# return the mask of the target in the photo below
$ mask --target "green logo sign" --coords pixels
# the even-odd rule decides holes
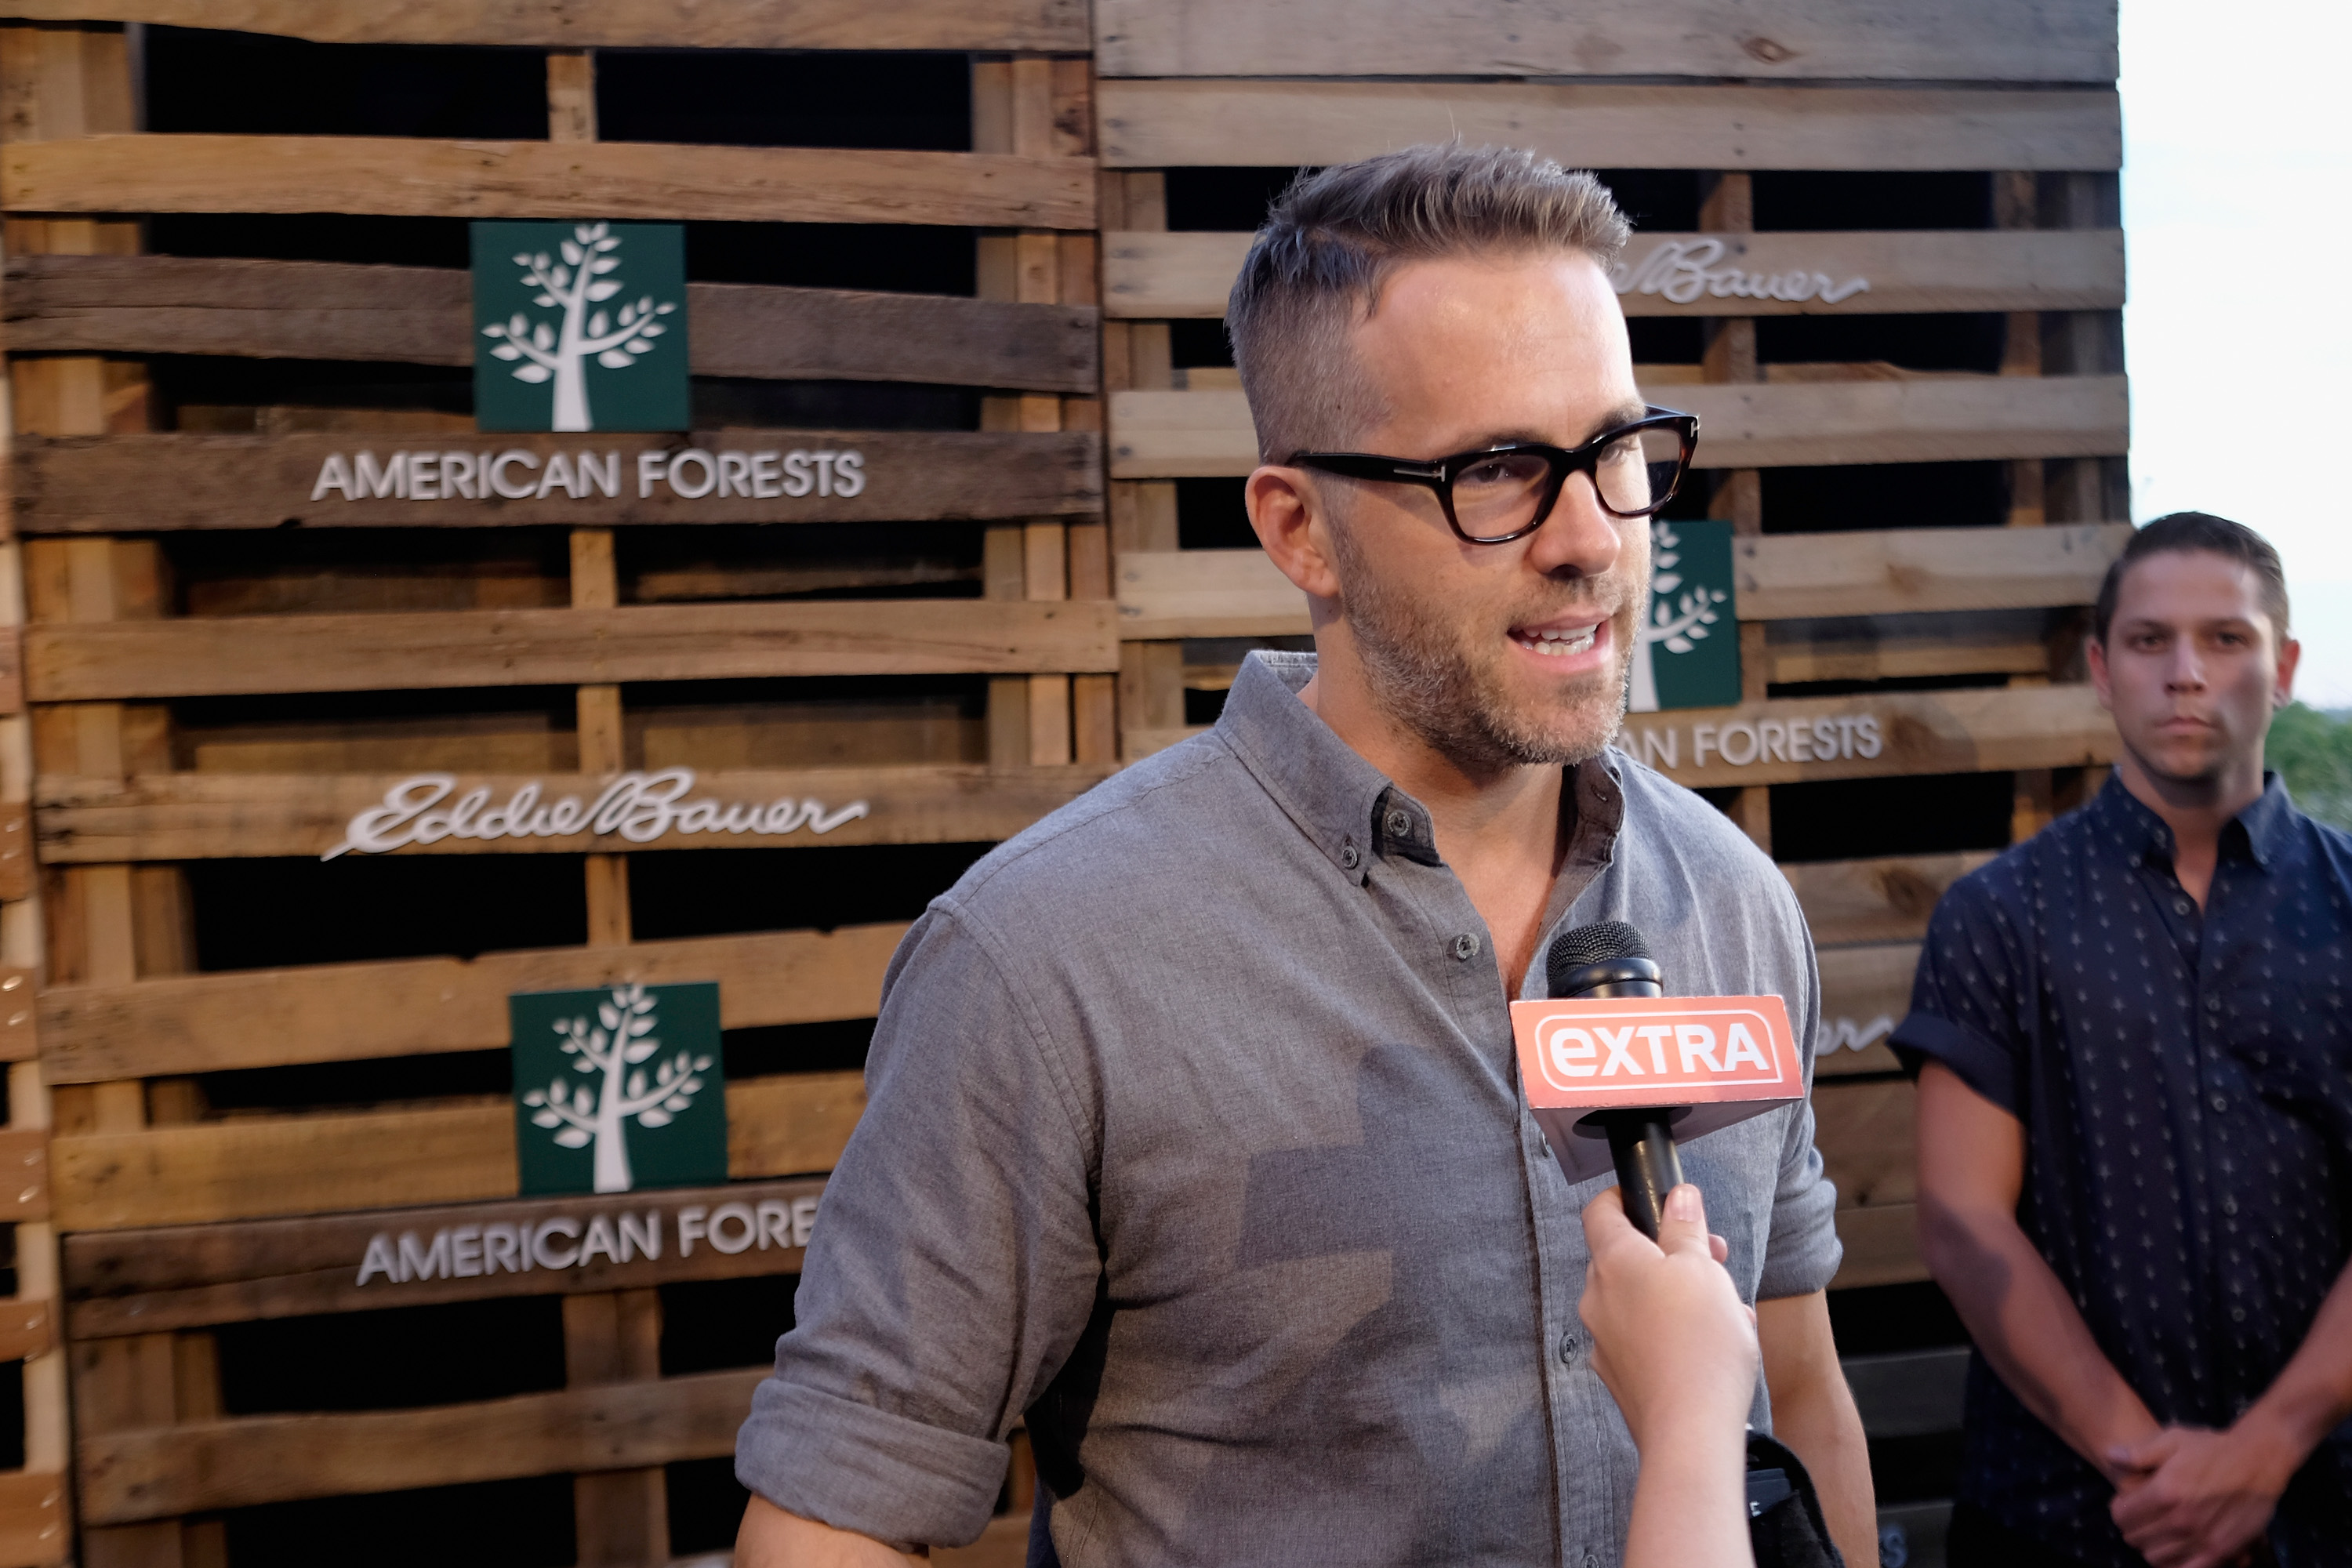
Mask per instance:
[[[634,984],[594,990],[518,994],[509,997],[521,1194],[625,1193],[638,1188],[721,1183],[728,1179],[727,1126],[717,983],[690,983],[653,988]]]
[[[471,225],[472,289],[476,331],[475,394],[477,426],[482,431],[684,431],[689,425],[683,228],[679,225],[478,222]]]
[[[1713,520],[1667,521],[1653,521],[1653,578],[1650,608],[1633,662],[1629,710],[1638,711],[1734,706],[1741,700],[1741,678],[1734,584],[1731,522]]]

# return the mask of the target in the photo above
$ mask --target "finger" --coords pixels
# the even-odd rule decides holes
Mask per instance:
[[[1684,1252],[1711,1253],[1711,1237],[1706,1230],[1703,1195],[1696,1184],[1686,1182],[1678,1184],[1668,1194],[1664,1207],[1657,1239],[1658,1247],[1669,1255]]]
[[[2152,1470],[2158,1468],[2180,1447],[2185,1436],[2179,1428],[2163,1428],[2135,1443],[2114,1445],[2108,1450],[2110,1462],[2119,1467],[2140,1470]]]
[[[1719,1235],[1710,1234],[1708,1238],[1710,1254],[1714,1261],[1719,1264],[1727,1264],[1728,1253],[1728,1246],[1725,1238]]]
[[[1655,1255],[1655,1245],[1633,1226],[1624,1213],[1622,1195],[1615,1186],[1601,1190],[1585,1207],[1582,1216],[1589,1255],[1597,1261],[1630,1248],[1645,1249]]]

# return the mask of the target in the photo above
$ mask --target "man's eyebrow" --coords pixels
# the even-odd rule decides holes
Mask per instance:
[[[1530,428],[1514,428],[1489,432],[1466,450],[1478,451],[1517,445],[1552,445],[1549,437]],[[1633,423],[1646,416],[1649,405],[1639,401],[1612,410],[1600,417],[1578,445],[1585,444],[1604,432]]]

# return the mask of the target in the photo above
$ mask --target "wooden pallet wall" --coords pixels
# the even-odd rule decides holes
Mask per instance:
[[[26,1470],[0,1479],[0,1548],[28,1567],[68,1557],[66,1361],[71,1361],[80,1557],[100,1568],[228,1563],[238,1510],[569,1473],[580,1563],[662,1563],[673,1555],[664,1467],[727,1455],[758,1367],[663,1375],[664,1288],[796,1270],[815,1195],[863,1104],[855,1070],[775,1070],[730,1082],[730,1187],[701,1194],[703,1212],[753,1215],[758,1245],[684,1247],[677,1217],[697,1194],[518,1204],[513,1112],[504,1094],[415,1092],[378,1104],[225,1112],[207,1099],[219,1076],[415,1068],[504,1047],[512,991],[718,979],[730,1031],[868,1019],[902,920],[635,941],[631,855],[736,847],[725,834],[439,839],[401,852],[576,856],[584,942],[225,972],[198,963],[228,911],[199,907],[189,868],[321,856],[353,817],[422,767],[508,798],[526,784],[588,798],[622,769],[688,765],[719,801],[866,802],[865,815],[777,842],[848,852],[1007,838],[1116,766],[1118,647],[1103,500],[1093,88],[1083,9],[1058,0],[852,8],[433,4],[393,12],[322,2],[249,7],[28,5],[0,31],[0,190],[8,270],[0,289],[14,398],[5,609],[22,587],[28,624],[0,662],[1,898],[0,1051],[18,1060],[0,1160],[21,1159],[17,1299],[0,1304],[0,1352],[27,1357]],[[697,377],[977,389],[978,428],[802,431],[725,418],[685,439],[474,435],[469,417],[410,407],[167,407],[149,360],[469,364],[467,277],[434,268],[143,253],[137,214],[321,213],[442,218],[546,216],[901,225],[926,246],[975,230],[972,296],[706,282],[688,285]],[[323,42],[515,45],[546,51],[547,140],[151,133],[137,116],[138,32],[111,23],[236,27]],[[962,50],[971,54],[971,151],[686,146],[599,137],[596,48],[647,47]],[[562,1389],[405,1408],[236,1415],[224,1408],[222,1332],[391,1306],[491,1302],[517,1292],[560,1295]],[[330,453],[489,475],[604,447],[697,447],[719,464],[774,462],[787,448],[855,447],[871,480],[856,495],[720,499],[503,491],[461,508],[314,489]],[[674,1239],[656,1258],[352,1284],[370,1238],[455,1235],[463,1258],[483,1227],[625,1226],[658,1203]],[[743,555],[746,524],[866,541],[846,556]],[[1018,1560],[1030,1492],[1016,1462],[1006,1520],[959,1562]],[[31,876],[36,798],[51,803],[39,880]]]
[[[2114,184],[2120,155],[2113,7],[2093,0],[1904,10],[1812,0],[1753,6],[1603,5],[1538,16],[1496,2],[1433,13],[1413,6],[1097,0],[1104,178],[1104,293],[1112,520],[1118,535],[1125,753],[1139,756],[1188,734],[1184,694],[1226,682],[1241,646],[1307,634],[1301,599],[1255,549],[1178,549],[1177,480],[1244,475],[1256,459],[1246,405],[1231,369],[1171,364],[1171,327],[1222,316],[1247,234],[1169,231],[1166,190],[1189,171],[1322,165],[1426,140],[1526,145],[1584,168],[1691,172],[1700,186],[1696,226],[1637,233],[1628,261],[1711,241],[1720,267],[1769,277],[1793,268],[1869,282],[1832,301],[1638,289],[1622,296],[1629,318],[1692,321],[1704,346],[1697,363],[1636,364],[1650,400],[1701,415],[1702,492],[1735,528],[1745,700],[1737,710],[1633,716],[1623,744],[1684,784],[1724,792],[1725,809],[1769,851],[1775,785],[1959,773],[2013,774],[2020,837],[2083,794],[2110,758],[2112,731],[2074,668],[2074,621],[2125,536],[2127,411],[2118,325],[2125,275]],[[1911,1237],[1910,1100],[1882,1037],[1905,1009],[1916,945],[1937,892],[1986,855],[1948,852],[1787,865],[1820,942],[1832,1040],[1815,1100],[1849,1254],[1841,1286],[1924,1279]],[[1767,470],[1986,461],[2005,464],[2010,507],[1975,527],[1920,527],[1893,468],[1877,528],[1824,533],[1764,506]],[[1996,374],[1759,359],[1759,318],[1839,315],[1888,320],[1933,312],[1999,313],[2007,343]],[[1923,179],[1981,170],[1991,193],[1981,228],[1880,228],[1860,201],[1832,231],[1757,231],[1756,184],[1790,171]],[[1790,733],[1874,723],[1879,744],[1790,747]],[[1738,766],[1714,743],[1729,727],[1752,754]]]

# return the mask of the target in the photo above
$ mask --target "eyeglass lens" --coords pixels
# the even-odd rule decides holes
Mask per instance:
[[[1475,537],[1494,538],[1516,532],[1532,525],[1550,480],[1551,464],[1538,453],[1502,453],[1475,462],[1459,471],[1452,486],[1454,514],[1463,531]],[[1672,430],[1629,432],[1597,453],[1591,471],[1599,499],[1609,510],[1622,515],[1641,515],[1674,486],[1680,459],[1679,438]]]

